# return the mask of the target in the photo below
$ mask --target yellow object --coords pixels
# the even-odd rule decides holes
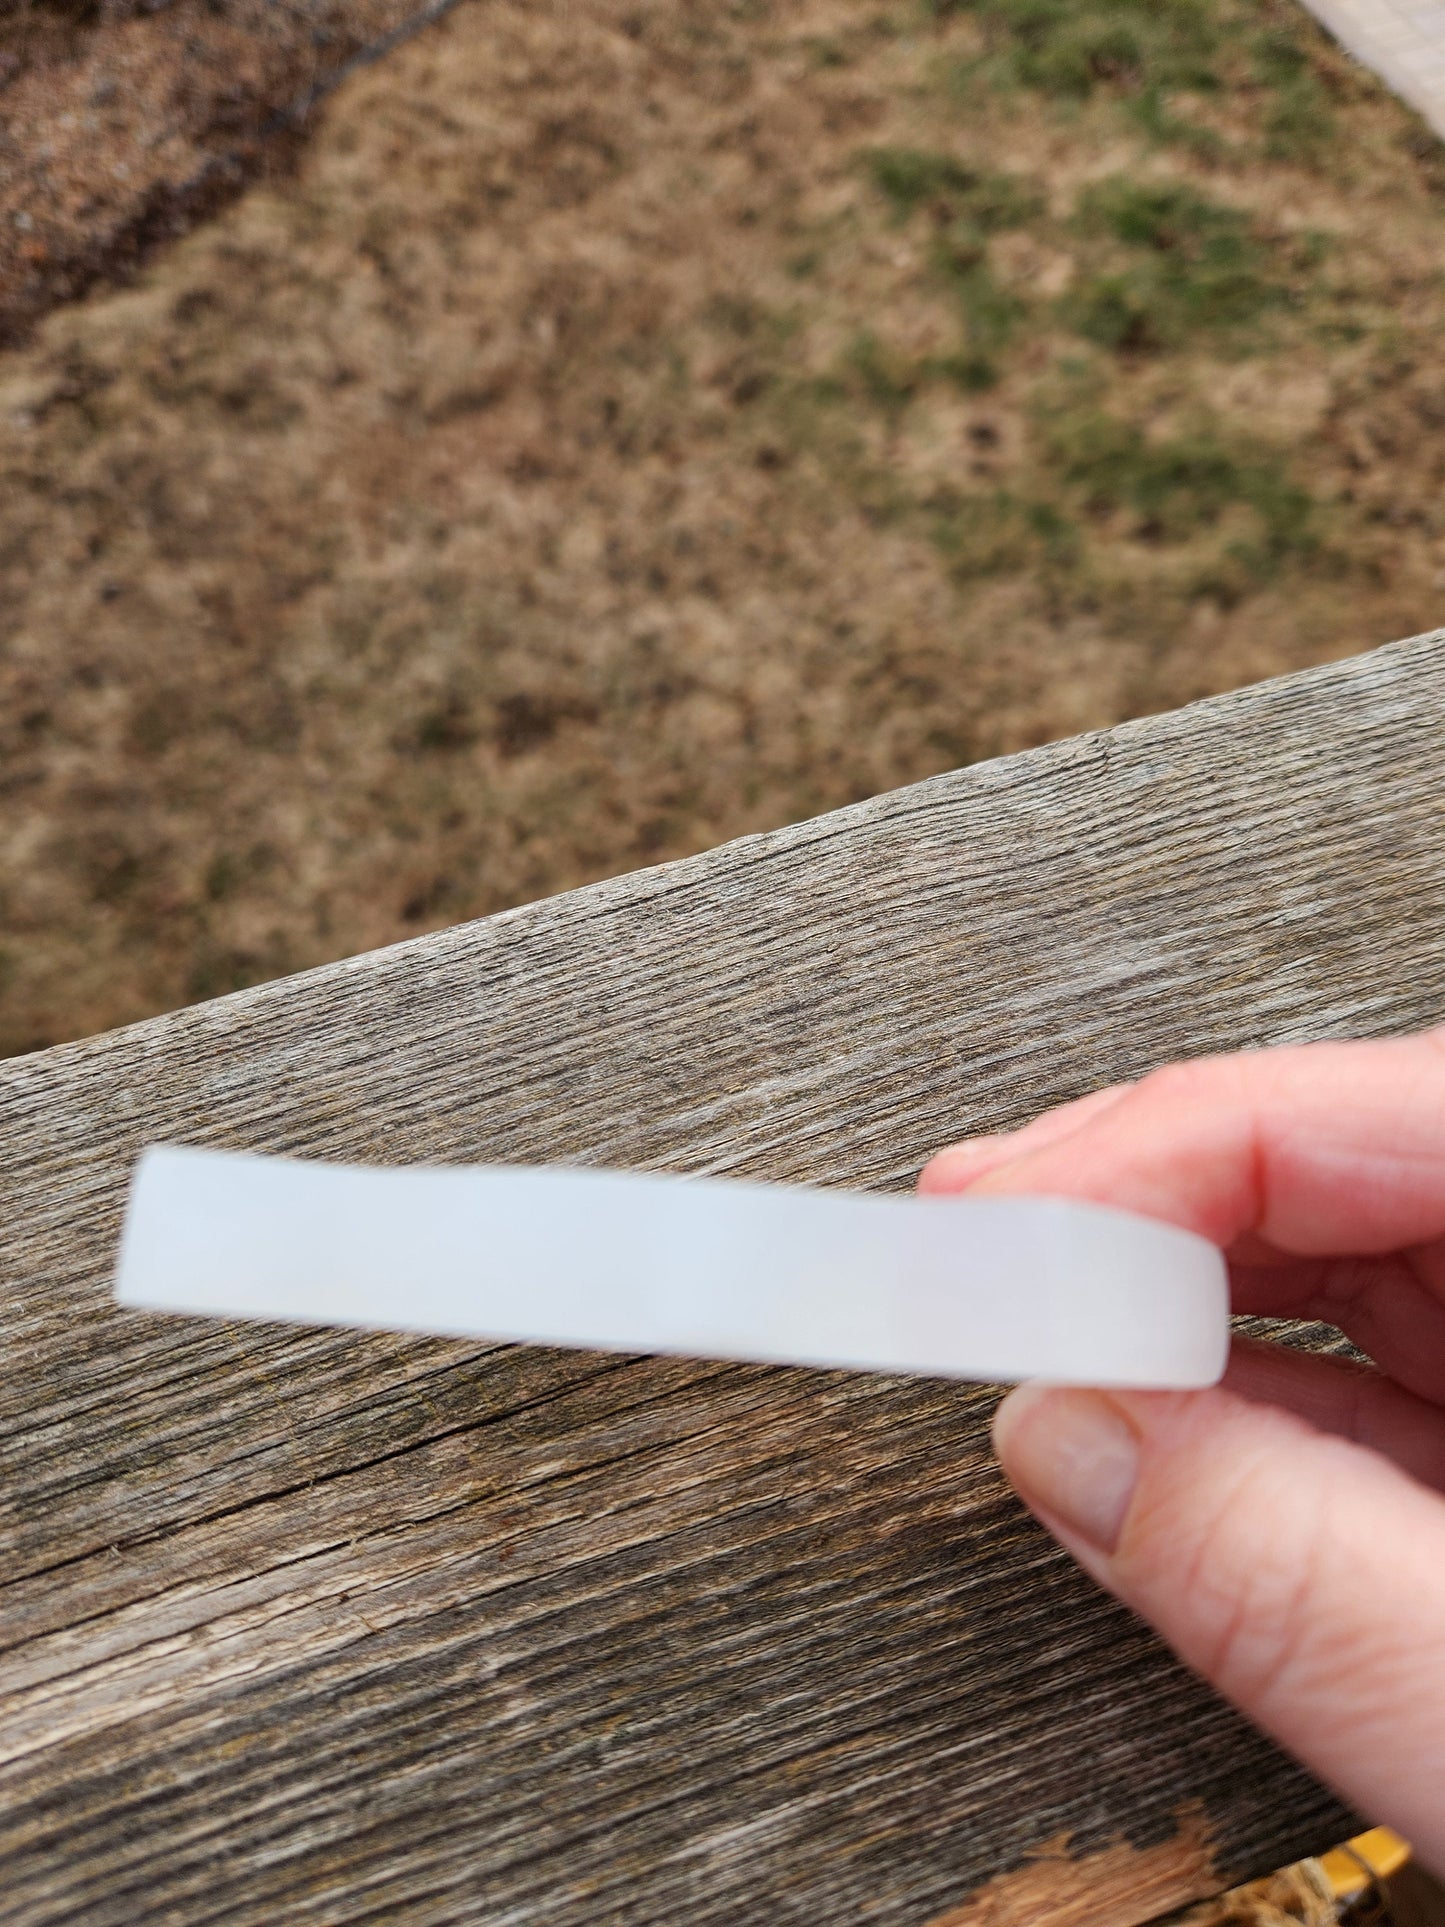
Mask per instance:
[[[1320,1862],[1336,1900],[1351,1900],[1399,1870],[1412,1857],[1409,1845],[1389,1828],[1378,1827],[1356,1836],[1344,1845],[1323,1855]]]

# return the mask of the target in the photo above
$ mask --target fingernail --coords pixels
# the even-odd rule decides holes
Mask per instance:
[[[997,1155],[998,1147],[1006,1141],[1007,1134],[986,1134],[956,1142],[938,1153],[923,1167],[919,1183],[921,1190],[949,1191],[959,1189],[975,1171],[980,1162]]]
[[[1138,1436],[1117,1404],[1104,1393],[1026,1385],[1013,1392],[1000,1407],[994,1421],[994,1443],[1006,1471],[1021,1496],[1098,1550],[1110,1555],[1115,1551],[1138,1477]]]

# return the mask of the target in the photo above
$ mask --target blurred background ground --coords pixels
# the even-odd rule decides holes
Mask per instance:
[[[145,256],[218,208],[261,170],[275,165],[309,121],[312,107],[349,66],[413,24],[447,9],[447,0],[146,0],[0,0],[0,343],[14,344],[40,314],[107,278],[127,273]]]
[[[14,342],[0,362],[0,1051],[22,1051],[824,809],[947,768],[1432,627],[1445,604],[1442,150],[1290,0],[555,0],[469,0],[266,142],[258,130],[409,9],[176,0],[165,9],[35,2],[6,12],[7,313]],[[62,305],[50,266],[95,233],[94,270],[133,278]],[[143,151],[164,179],[149,228],[127,195]],[[192,209],[177,183],[234,150],[233,174]],[[41,168],[33,132],[48,110],[58,131]]]

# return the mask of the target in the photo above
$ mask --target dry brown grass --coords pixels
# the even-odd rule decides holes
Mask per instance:
[[[1439,158],[1408,115],[1275,0],[1228,0],[1218,89],[1169,91],[1162,134],[1128,75],[1062,96],[1027,76],[994,6],[799,0],[792,5],[487,0],[343,88],[291,180],[260,187],[120,291],[59,312],[1,365],[0,1050],[36,1046],[833,806],[951,765],[1155,708],[1431,625],[1444,599]],[[1182,239],[1121,239],[1118,182],[1187,195]],[[947,157],[965,186],[899,187],[878,150]],[[1221,322],[1197,278],[1231,251],[1246,291]],[[1104,339],[1112,283],[1143,304],[1140,338]],[[1259,35],[1298,52],[1279,84],[1260,77]],[[1024,197],[1013,211],[987,199],[1003,172]]]

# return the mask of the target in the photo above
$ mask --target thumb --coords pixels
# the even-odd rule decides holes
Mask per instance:
[[[1008,1397],[995,1420],[995,1441],[1005,1468],[1022,1497],[1092,1575],[1151,1622],[1181,1657],[1366,1816],[1399,1829],[1437,1873],[1445,1866],[1445,1501],[1366,1449],[1316,1431],[1290,1414],[1215,1390],[1192,1394],[1099,1392],[1027,1386]]]

